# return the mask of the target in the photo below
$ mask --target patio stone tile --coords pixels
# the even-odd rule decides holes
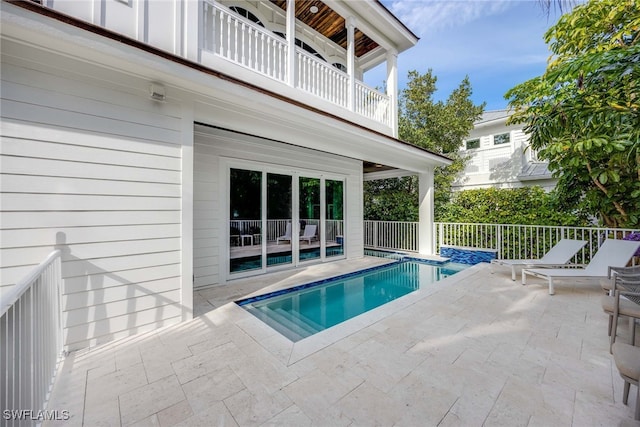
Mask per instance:
[[[136,365],[95,378],[89,378],[87,382],[86,393],[86,407],[89,408],[95,405],[99,405],[103,400],[108,401],[113,398],[117,400],[119,395],[138,388],[147,384],[148,382],[142,365]]]
[[[445,383],[434,380],[425,369],[418,371],[413,371],[396,384],[394,388],[387,393],[390,397],[399,402],[399,405],[402,409],[402,414],[397,425],[437,425],[442,420],[459,397],[459,390],[450,387]]]
[[[289,370],[272,355],[267,350],[256,344],[250,348],[246,347],[241,348],[242,354],[227,362],[228,364],[241,379],[251,392],[265,390],[270,393],[276,392],[299,378]]]
[[[220,366],[224,366],[242,357],[242,353],[232,342],[227,343],[190,357],[177,360],[171,364],[181,384],[187,383],[195,379],[208,373],[216,371]]]
[[[120,370],[127,368],[131,366],[137,365],[142,363],[142,358],[140,354],[139,348],[134,347],[132,348],[128,348],[115,351],[115,359],[116,369]]]
[[[193,411],[196,414],[205,410],[213,403],[223,400],[232,395],[237,393],[245,388],[245,386],[235,373],[228,367],[227,366],[216,370],[182,385],[182,388]]]
[[[169,407],[158,412],[157,415],[159,421],[160,427],[172,427],[186,419],[194,415],[193,411],[187,400],[183,400]]]
[[[148,417],[129,425],[128,427],[160,427],[160,424],[158,418],[156,414],[155,414]]]
[[[397,383],[424,360],[425,356],[417,354],[411,354],[394,350],[390,351],[389,347],[377,340],[378,337],[361,344],[351,352],[358,359],[354,365],[349,365],[349,370],[354,374],[362,378],[384,392],[388,391]]]
[[[316,370],[286,386],[283,390],[296,405],[308,416],[314,419],[320,418],[324,412],[338,401],[363,383],[363,379],[348,372],[336,372],[331,375],[319,370]]]
[[[83,425],[100,427],[105,426],[120,426],[121,424],[119,405],[118,397],[110,397],[91,402],[92,403],[86,402],[83,417]]]
[[[224,403],[236,422],[241,426],[258,426],[263,424],[293,405],[293,403],[283,391],[270,392],[263,389],[250,390],[245,389],[224,400]]]
[[[345,416],[353,421],[353,426],[370,426],[375,425],[380,426],[389,425],[393,425],[399,422],[404,414],[404,411],[401,404],[388,395],[366,381],[335,404],[335,407]]]
[[[325,265],[312,270],[281,272],[206,290],[205,299],[216,302],[218,308],[194,320],[69,355],[63,363],[51,397],[51,408],[71,410],[69,422],[45,422],[43,426],[148,425],[165,427],[226,425],[365,426],[377,425],[502,426],[640,426],[633,418],[635,387],[631,391],[629,406],[621,404],[623,383],[609,353],[607,318],[600,306],[601,289],[590,284],[558,284],[555,296],[549,296],[543,283],[524,286],[510,280],[510,273],[490,275],[488,266],[474,266],[467,274],[439,282],[406,298],[408,306],[370,323],[363,322],[343,335],[325,334],[315,342],[313,336],[301,346],[290,342],[230,301],[239,296],[321,278]],[[618,339],[627,341],[627,323],[621,322]],[[334,265],[325,274],[332,274],[349,263]]]
[[[206,411],[201,412],[183,420],[182,422],[175,424],[175,427],[210,427],[215,426],[234,427],[238,427],[238,424],[225,405],[221,402],[215,402]]]
[[[312,425],[312,420],[301,411],[296,405],[293,405],[283,411],[261,425],[264,427],[276,427],[287,426],[306,427]]]
[[[185,399],[184,393],[175,374],[149,384],[126,393],[122,393],[119,398],[120,404],[120,413],[123,426],[132,424],[169,407]]]
[[[513,426],[528,425],[536,406],[542,404],[543,400],[541,392],[538,388],[532,389],[526,382],[516,379],[509,379],[503,388],[484,422],[485,426]]]

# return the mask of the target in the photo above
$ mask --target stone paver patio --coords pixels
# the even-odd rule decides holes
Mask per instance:
[[[636,389],[632,387],[629,408],[621,403],[623,385],[608,350],[607,319],[600,306],[601,290],[597,284],[558,284],[552,297],[540,281],[526,286],[511,281],[508,269],[490,275],[488,264],[479,265],[314,336],[293,344],[230,301],[262,289],[285,287],[383,262],[375,257],[267,275],[196,293],[196,313],[205,313],[189,322],[72,354],[66,358],[53,391],[49,409],[69,410],[71,420],[45,423],[69,426],[395,426],[640,426],[632,419]],[[626,322],[622,322],[619,339],[626,339]]]

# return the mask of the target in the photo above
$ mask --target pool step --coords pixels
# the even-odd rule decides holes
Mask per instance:
[[[275,311],[284,316],[293,322],[297,325],[299,325],[304,329],[313,334],[325,329],[323,326],[318,324],[312,320],[305,316],[299,313],[292,313],[280,308]]]
[[[295,342],[314,334],[324,329],[322,326],[303,316],[298,314],[293,314],[281,308],[272,309],[264,306],[258,308],[252,307],[247,310],[283,335]]]

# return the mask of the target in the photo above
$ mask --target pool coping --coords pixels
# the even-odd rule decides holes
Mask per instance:
[[[311,336],[296,342],[290,340],[234,302],[227,303],[227,314],[236,318],[236,325],[268,351],[280,359],[288,366],[297,362],[321,350],[365,329],[394,314],[441,290],[452,283],[467,279],[478,272],[482,268],[476,265],[403,296],[399,298]],[[384,265],[369,268],[364,270],[374,269],[386,266]],[[396,264],[394,262],[386,265],[387,266]]]

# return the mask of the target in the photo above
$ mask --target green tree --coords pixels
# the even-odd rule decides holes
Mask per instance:
[[[606,225],[611,227],[636,226],[640,219],[640,3],[634,0],[592,0],[565,14],[544,36],[553,54],[543,75],[512,88],[505,96],[516,111],[510,122],[525,124],[524,131],[530,134],[532,147],[538,151],[540,158],[548,160],[555,176],[559,178],[557,192],[568,204],[584,206]]]
[[[460,172],[464,169],[466,158],[460,157],[459,150],[463,140],[473,128],[473,123],[482,115],[484,104],[477,106],[471,101],[472,88],[467,76],[445,101],[434,101],[433,96],[437,89],[436,85],[437,77],[433,75],[432,70],[428,70],[424,75],[414,71],[409,72],[407,85],[400,94],[399,133],[400,139],[413,144],[447,156],[453,160],[453,164],[447,167],[436,167],[434,179],[435,189],[434,195],[436,215],[449,200],[451,192],[451,184]],[[418,221],[418,185],[416,176],[365,182],[365,215],[366,219]]]

